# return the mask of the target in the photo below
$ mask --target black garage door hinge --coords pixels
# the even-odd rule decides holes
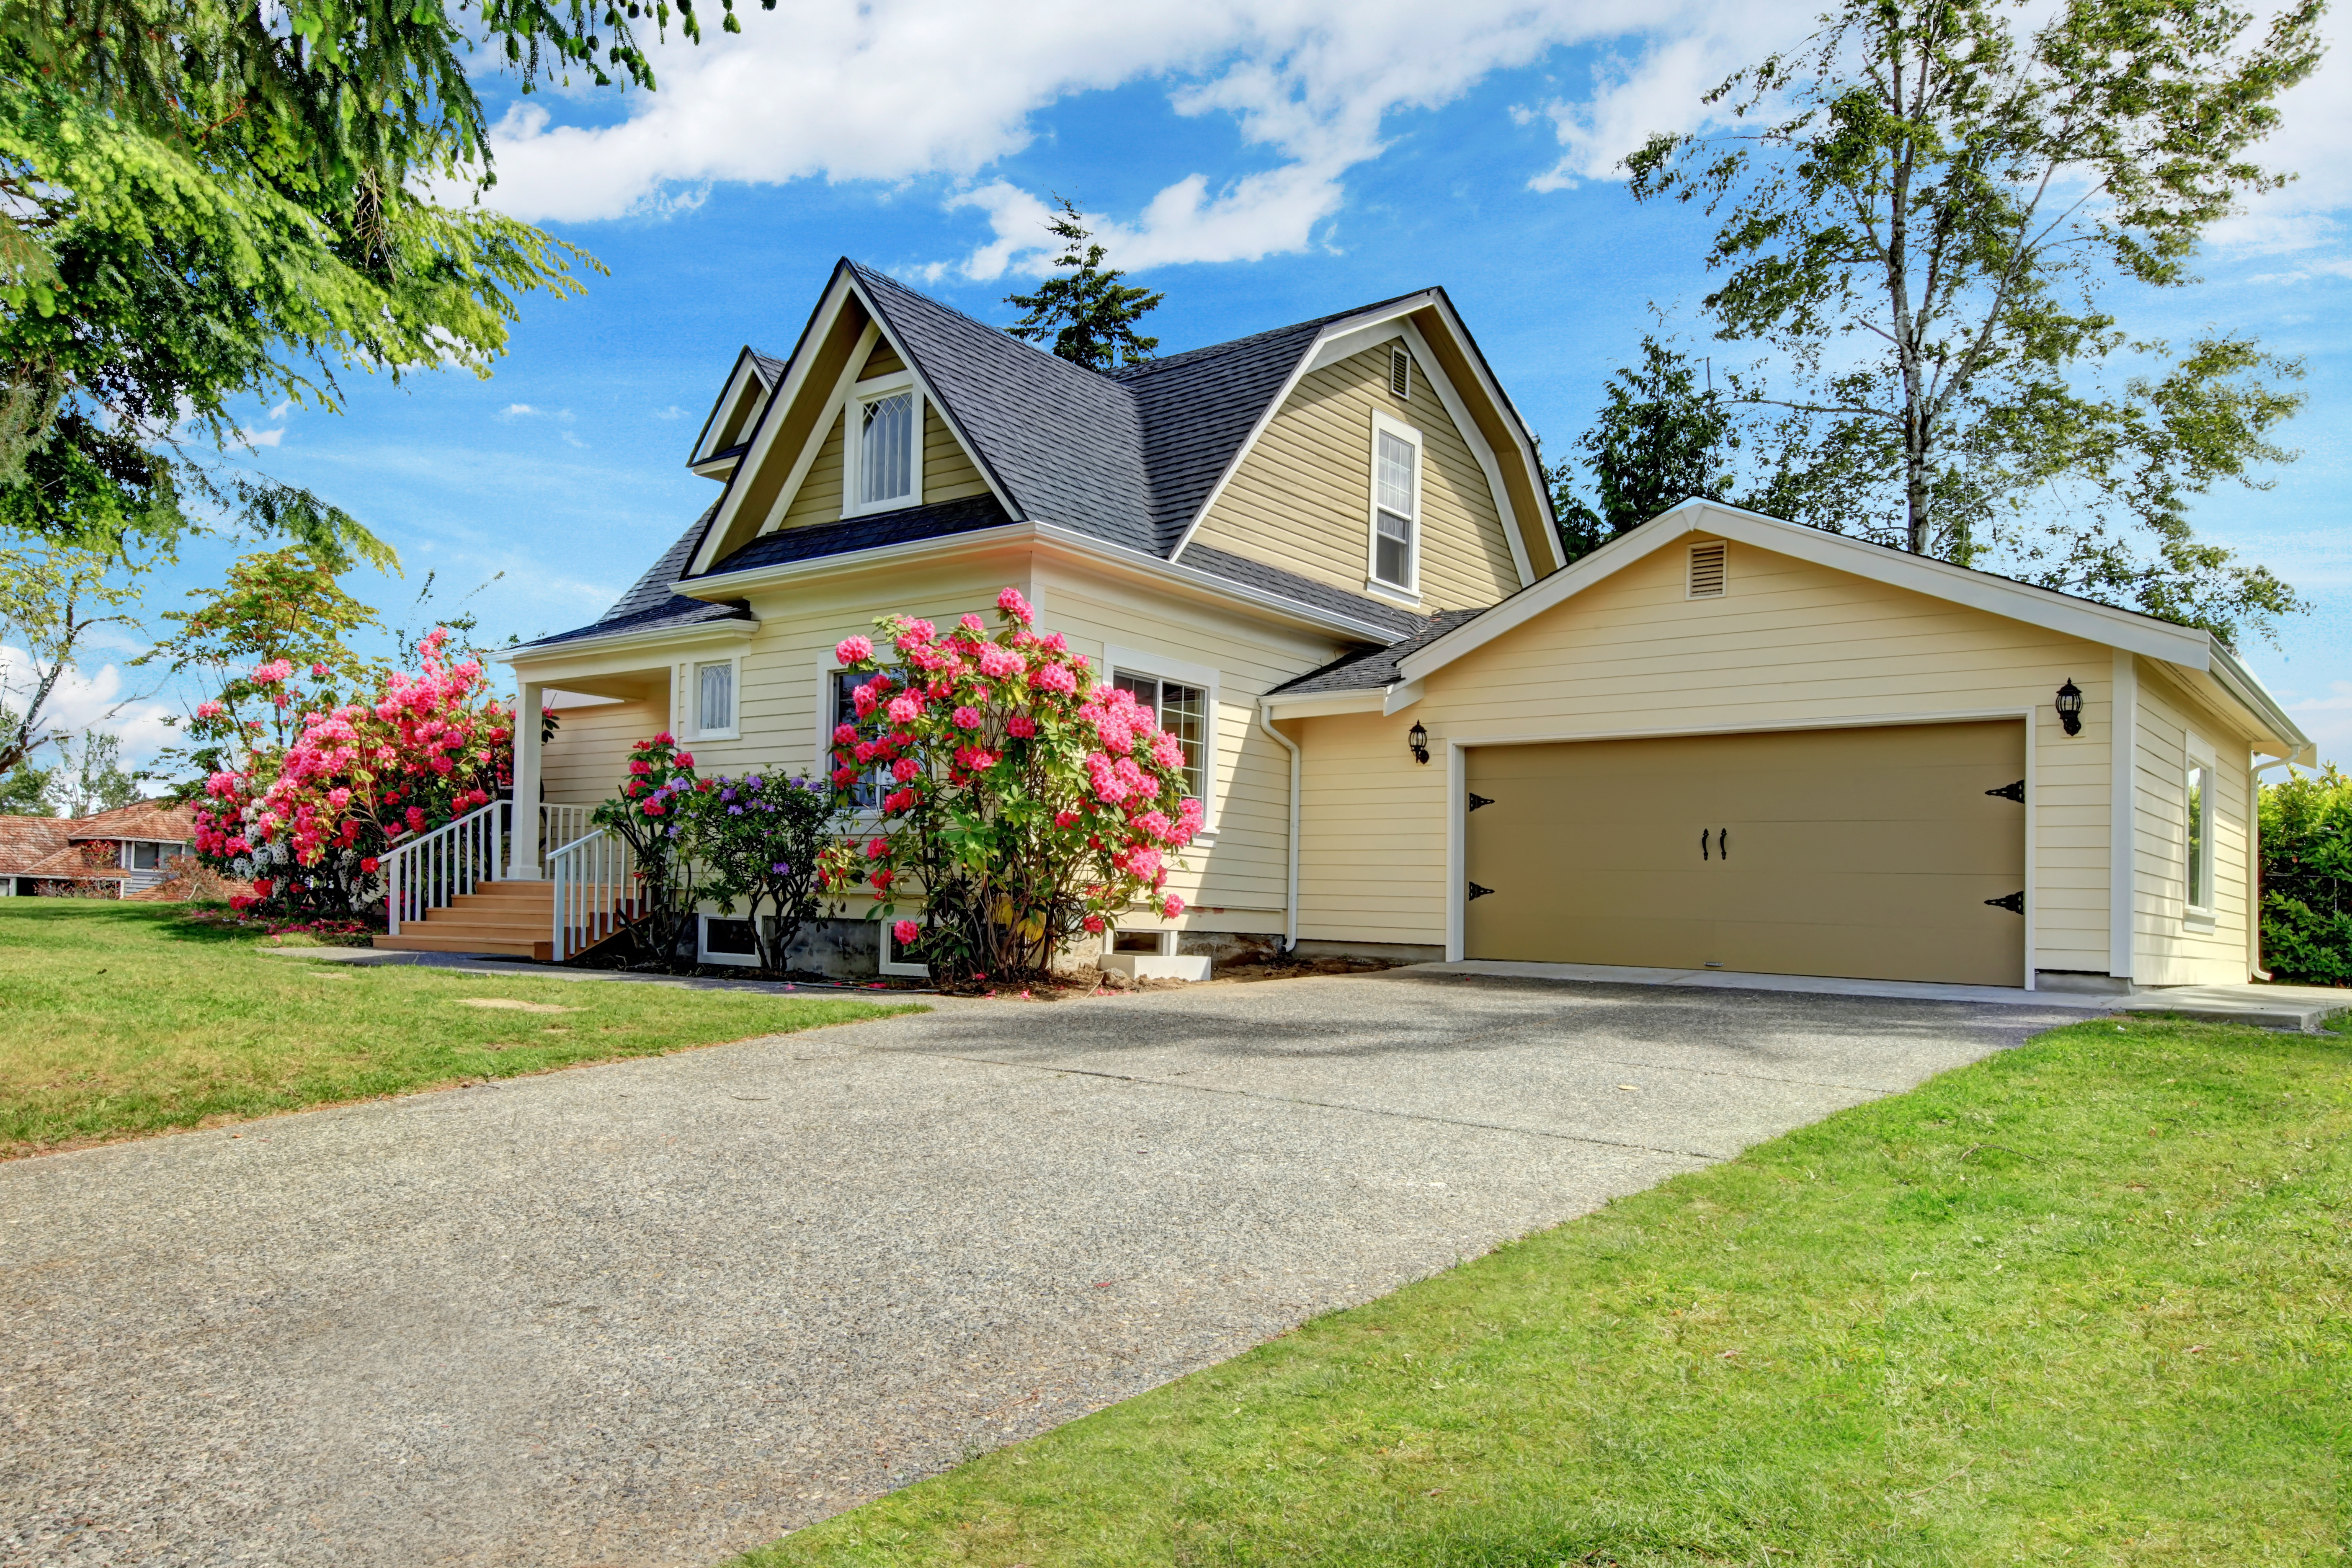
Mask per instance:
[[[2003,909],[2021,915],[2024,912],[2025,892],[2021,890],[2003,897],[1983,900],[1986,905]]]
[[[1469,900],[1473,900],[1495,893],[1494,889],[1471,881],[1467,884]]]
[[[1474,812],[1482,807],[1495,803],[1493,797],[1487,797],[1472,792],[1468,797],[1468,810]]]
[[[2025,801],[2026,780],[2021,779],[2007,785],[1987,790],[1983,793],[1989,796],[2001,797],[2021,804]]]

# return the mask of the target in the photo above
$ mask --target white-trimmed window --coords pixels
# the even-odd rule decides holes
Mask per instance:
[[[2193,735],[2188,741],[2184,784],[2185,877],[2185,903],[2189,914],[2210,918],[2214,910],[2216,773],[2210,748]]]
[[[1422,433],[1376,410],[1372,415],[1370,524],[1368,587],[1411,595],[1418,595],[1423,446]]]
[[[879,942],[878,970],[882,974],[905,977],[929,978],[929,973],[927,963],[912,961],[900,953],[894,940],[893,931],[895,918],[877,921]]]
[[[760,959],[754,930],[751,920],[706,914],[698,918],[698,962],[707,964],[756,968]]]
[[[902,509],[920,504],[922,490],[922,398],[910,373],[903,370],[856,384],[845,404],[844,516]]]
[[[739,735],[738,715],[740,658],[731,657],[694,662],[687,669],[687,697],[693,718],[692,734],[698,739],[733,739]]]
[[[818,739],[817,771],[829,775],[835,768],[834,735],[841,724],[857,722],[855,697],[856,689],[875,678],[832,666],[829,662],[821,669],[819,715],[823,721]],[[864,810],[878,810],[889,786],[890,766],[877,763],[854,788],[856,805]]]
[[[1152,709],[1161,728],[1174,733],[1184,750],[1185,791],[1203,802],[1203,833],[1214,831],[1218,679],[1216,669],[1115,646],[1104,649],[1109,683],[1132,694],[1139,702]]]

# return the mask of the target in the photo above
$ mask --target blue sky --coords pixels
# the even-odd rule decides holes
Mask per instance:
[[[1043,267],[1042,204],[1056,192],[1078,199],[1138,280],[1168,292],[1150,325],[1173,352],[1435,283],[1448,289],[1519,406],[1556,454],[1587,426],[1609,371],[1631,359],[1656,309],[1695,332],[1706,225],[1694,211],[1636,207],[1609,168],[1646,131],[1699,124],[1699,93],[1731,68],[1797,38],[1805,10],[1719,5],[1389,5],[1041,4],[997,14],[950,0],[816,0],[769,13],[744,5],[744,35],[658,51],[657,96],[556,92],[518,100],[499,78],[484,79],[500,121],[498,204],[592,251],[612,270],[578,300],[530,299],[494,377],[351,378],[347,413],[254,409],[257,467],[313,488],[361,516],[401,551],[405,576],[352,585],[400,624],[428,573],[443,607],[469,593],[489,641],[593,620],[715,493],[682,468],[688,447],[740,344],[787,353],[837,255],[891,269],[985,321],[1012,319],[1001,299]],[[2199,289],[2135,304],[2146,331],[2247,330],[2308,362],[2309,406],[2288,437],[2305,452],[2269,492],[2218,491],[2198,510],[2202,531],[2284,573],[2318,605],[2250,658],[2333,757],[2352,763],[2352,574],[2344,423],[2352,407],[2352,246],[2347,246],[2352,98],[2333,64],[2293,96],[2271,159],[2305,177],[2218,234]],[[216,575],[230,549],[203,542],[159,583],[151,611]],[[68,699],[89,715],[130,689],[99,658]],[[114,718],[135,752],[152,749],[166,692]]]

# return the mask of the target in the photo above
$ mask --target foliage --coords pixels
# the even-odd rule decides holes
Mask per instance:
[[[693,854],[708,871],[707,893],[730,916],[740,900],[745,904],[763,972],[776,976],[787,973],[787,957],[800,932],[818,912],[826,879],[824,864],[838,860],[838,799],[828,783],[754,772],[735,779],[722,776],[704,782],[702,789],[681,797]]]
[[[1005,301],[1026,312],[1007,332],[1032,342],[1051,342],[1051,353],[1064,360],[1100,373],[1150,359],[1160,340],[1139,335],[1135,328],[1143,316],[1161,303],[1165,294],[1122,283],[1123,270],[1105,268],[1106,247],[1093,242],[1076,205],[1066,198],[1059,198],[1061,210],[1046,228],[1065,244],[1053,265],[1071,270],[1043,281],[1033,294],[1010,293]]]
[[[121,767],[121,742],[118,735],[85,730],[78,746],[68,743],[62,748],[61,763],[50,791],[67,816],[82,817],[130,805],[142,798],[141,784],[147,774],[128,773]]]
[[[2260,808],[2263,963],[2279,977],[2324,984],[2352,984],[2352,780],[2331,764],[2315,776],[2291,770],[2288,780],[2262,788]]]
[[[257,910],[271,917],[381,918],[385,892],[381,858],[392,849],[485,805],[511,782],[511,712],[492,697],[478,661],[446,659],[438,636],[426,638],[420,672],[381,671],[367,700],[335,703],[315,697],[301,703],[291,743],[252,750],[246,767],[214,772],[196,807],[196,851],[204,865],[253,883]],[[247,677],[258,690],[284,694],[294,673],[282,658]]]
[[[0,674],[0,775],[13,774],[43,747],[62,740],[64,732],[47,718],[47,704],[89,633],[99,626],[130,623],[129,611],[139,603],[141,567],[100,551],[51,541],[34,541],[19,546],[0,545],[0,643],[21,642],[31,657],[27,678],[20,687],[12,670]]]
[[[54,804],[49,795],[56,770],[37,768],[27,763],[21,763],[0,778],[0,815],[54,816]]]
[[[2074,1025],[1628,1196],[1360,1306],[1321,1315],[1250,1352],[870,1501],[752,1554],[735,1568],[1118,1563],[1295,1564],[1301,1568],[1683,1568],[1731,1564],[2327,1563],[2342,1552],[2342,1432],[2352,1415],[2352,1330],[2339,1290],[2352,1256],[2352,1040],[2137,1016]]]
[[[1183,900],[1162,892],[1174,852],[1196,835],[1203,804],[1184,795],[1182,746],[1128,692],[1100,684],[1059,633],[1033,634],[1034,612],[1014,587],[999,594],[995,633],[974,613],[944,637],[929,622],[894,615],[877,621],[878,640],[852,636],[835,650],[843,668],[869,677],[856,689],[856,720],[835,730],[833,778],[845,806],[859,805],[860,789],[883,790],[872,829],[837,889],[860,881],[877,899],[877,915],[894,917],[898,898],[921,900],[921,921],[898,921],[893,935],[919,952],[938,980],[1003,979],[1049,969],[1054,954],[1081,931],[1099,933],[1140,899],[1154,895],[1162,916],[1174,919]]]
[[[247,769],[257,750],[281,750],[293,742],[304,716],[313,708],[335,706],[339,692],[361,689],[382,677],[384,668],[352,652],[347,638],[378,624],[375,612],[340,587],[340,563],[300,546],[248,555],[231,564],[218,590],[195,595],[195,607],[162,616],[174,629],[138,663],[166,661],[173,676],[198,671],[214,692],[188,719],[184,731],[194,743],[186,760],[205,774]],[[292,671],[305,669],[317,687],[308,689],[293,683]],[[265,681],[255,671],[285,669]]]
[[[698,902],[698,864],[688,835],[695,793],[706,786],[696,773],[692,753],[679,748],[671,733],[665,731],[632,746],[620,795],[600,804],[591,815],[591,822],[621,837],[634,851],[641,913],[628,931],[642,959],[667,968],[678,965],[692,949],[691,940]]]
[[[1989,563],[2045,584],[2235,636],[2301,605],[2275,576],[2194,540],[2187,503],[2223,478],[2256,485],[2255,466],[2287,459],[2270,436],[2300,403],[2278,383],[2301,372],[2239,335],[2209,337],[2181,352],[2128,334],[2101,300],[2107,285],[2185,287],[2199,238],[2245,194],[2282,184],[2247,156],[2277,122],[2276,96],[2306,77],[2319,58],[2319,0],[2289,5],[2255,43],[2226,0],[2072,0],[2021,41],[2007,6],[1986,0],[1843,0],[1801,52],[1737,73],[1707,97],[1752,127],[1728,136],[1658,136],[1627,162],[1636,197],[1696,200],[1724,217],[1706,260],[1723,279],[1705,302],[1721,334],[1780,354],[1793,389],[1775,396],[1762,381],[1739,385],[1749,406],[1779,408],[1768,510],[1965,564]],[[2148,368],[2111,389],[2095,384],[2117,357]]]
[[[355,367],[393,376],[457,363],[486,374],[526,291],[578,292],[572,263],[593,258],[481,205],[443,205],[435,193],[492,184],[487,121],[465,58],[485,45],[531,89],[545,79],[655,85],[636,27],[642,16],[666,34],[671,7],[578,0],[461,0],[455,5],[310,0],[259,8],[212,0],[21,0],[0,9],[0,527],[118,552],[139,541],[169,547],[197,500],[332,556],[348,550],[388,565],[391,552],[352,518],[310,492],[188,454],[184,426],[222,455],[243,446],[231,406],[242,397],[340,406],[339,374]],[[692,0],[679,0],[682,31],[699,39]],[[726,31],[738,31],[731,0],[721,0]]]
[[[1687,356],[1645,335],[1641,368],[1622,368],[1606,384],[1604,404],[1578,444],[1591,473],[1598,506],[1576,493],[1570,460],[1548,469],[1565,555],[1570,563],[1694,497],[1729,501],[1735,477],[1726,463],[1741,444],[1731,416],[1713,386],[1703,389]]]
[[[0,899],[0,1155],[18,1155],[65,1144],[159,1133],[328,1104],[667,1052],[923,1010],[857,1000],[462,973],[429,968],[341,966],[261,953],[257,924],[191,918],[184,905]],[[467,1005],[488,996],[528,1005],[538,1013]]]

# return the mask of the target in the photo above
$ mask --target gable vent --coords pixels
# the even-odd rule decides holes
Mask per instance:
[[[1727,567],[1727,543],[1717,541],[1692,545],[1689,552],[1687,598],[1722,597],[1726,591]]]
[[[1412,360],[1408,350],[1401,346],[1391,347],[1390,357],[1390,391],[1399,399],[1407,399],[1411,396]]]

